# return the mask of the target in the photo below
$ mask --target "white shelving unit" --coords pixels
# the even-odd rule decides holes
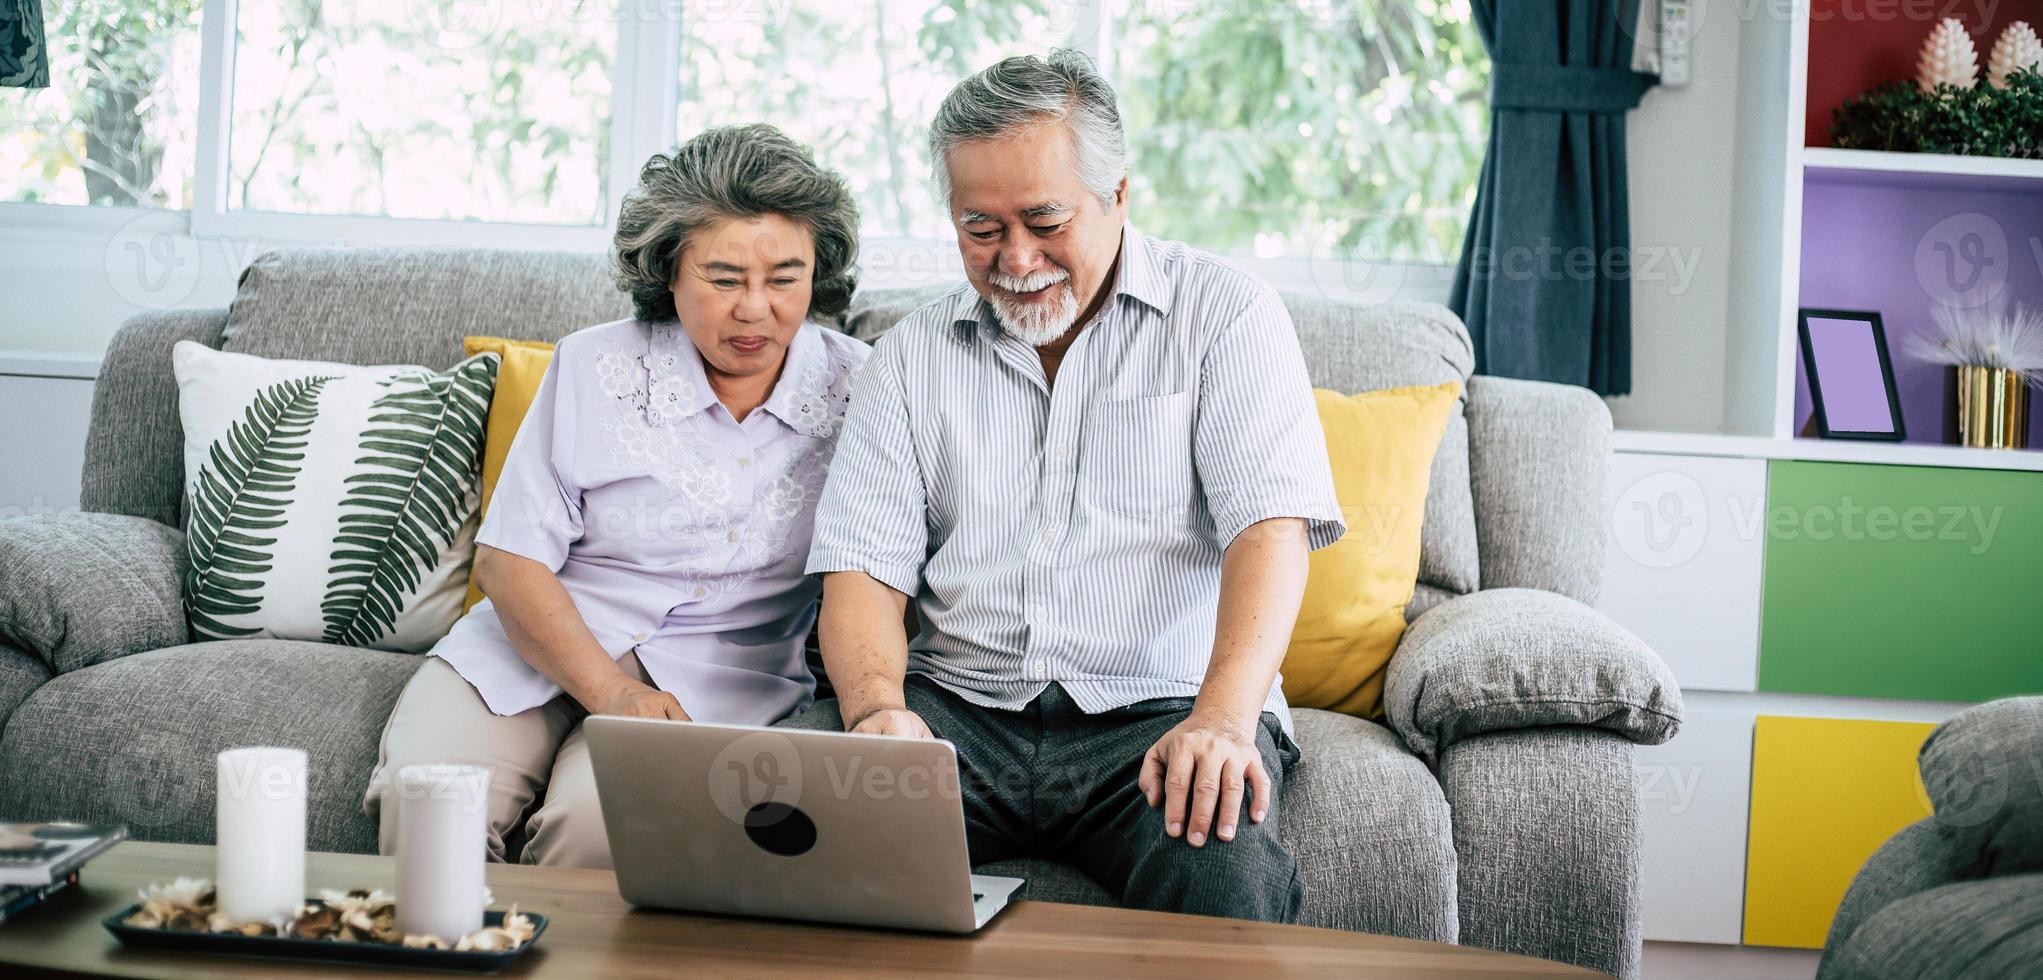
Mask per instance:
[[[2043,181],[2043,159],[2004,158],[1908,153],[1816,147],[1805,147],[1803,151],[1803,167],[1813,170],[2012,179]]]

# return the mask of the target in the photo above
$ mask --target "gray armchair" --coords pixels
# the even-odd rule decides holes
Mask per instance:
[[[1680,694],[1664,665],[1644,645],[1588,607],[1599,585],[1602,549],[1601,489],[1611,421],[1601,401],[1582,389],[1469,375],[1473,351],[1463,325],[1439,306],[1344,307],[1314,298],[1288,297],[1316,384],[1346,392],[1462,379],[1468,385],[1437,454],[1425,515],[1421,583],[1408,613],[1414,621],[1390,667],[1382,723],[1307,709],[1296,714],[1303,759],[1287,781],[1282,830],[1306,877],[1305,923],[1499,948],[1634,976],[1639,963],[1638,818],[1630,745],[1666,740],[1680,723]],[[598,256],[451,250],[310,249],[268,253],[251,265],[229,310],[151,312],[131,319],[111,342],[95,396],[81,514],[0,521],[0,773],[0,817],[123,820],[141,840],[211,841],[213,826],[211,755],[234,744],[283,744],[311,752],[309,845],[320,850],[373,851],[377,833],[358,807],[383,724],[417,657],[307,642],[260,639],[191,643],[175,599],[182,572],[181,438],[168,350],[180,338],[259,356],[443,366],[456,362],[466,333],[548,339],[626,314]],[[1033,861],[1000,870],[1033,877],[1036,897],[1107,904],[1112,897],[1068,867]],[[929,293],[870,291],[858,299],[845,329],[872,337]]]
[[[1850,885],[1830,928],[1818,972],[1818,980],[1920,980],[2034,977],[2043,967],[2043,697],[2020,697],[1990,702],[1964,710],[1934,730],[1919,754],[1919,768],[1934,811],[1931,816],[1900,831],[1871,856]]]

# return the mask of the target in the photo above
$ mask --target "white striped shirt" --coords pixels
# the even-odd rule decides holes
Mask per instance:
[[[1271,287],[1201,252],[1124,229],[1112,295],[1064,356],[1052,388],[1035,349],[1001,329],[987,304],[968,286],[911,313],[881,339],[856,381],[832,470],[818,508],[808,573],[858,570],[915,599],[923,629],[910,643],[909,666],[979,706],[1019,710],[1056,680],[1090,714],[1158,697],[1197,696],[1213,649],[1223,550],[1245,527],[1273,517],[1305,518],[1312,549],[1330,544],[1345,532],[1303,357],[1287,310]],[[1279,679],[1264,704],[1290,727]]]

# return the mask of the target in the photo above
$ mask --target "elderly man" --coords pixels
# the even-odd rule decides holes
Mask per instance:
[[[914,312],[882,339],[859,378],[819,510],[808,572],[825,575],[821,652],[839,697],[791,724],[951,740],[957,748],[973,863],[1036,855],[1070,862],[1133,906],[1274,921],[1295,920],[1302,892],[1295,862],[1276,837],[1275,819],[1285,767],[1297,759],[1277,675],[1304,589],[1308,553],[1344,533],[1301,352],[1285,308],[1271,288],[1186,245],[1149,238],[1129,227],[1125,140],[1111,88],[1082,54],[1006,59],[955,87],[937,111],[929,142],[971,285]],[[902,616],[912,596],[922,628],[910,643]]]

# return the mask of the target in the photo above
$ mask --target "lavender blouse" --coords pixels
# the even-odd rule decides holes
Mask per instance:
[[[623,320],[578,331],[561,340],[514,441],[475,540],[554,568],[595,638],[614,659],[634,649],[650,678],[698,721],[767,724],[807,705],[815,688],[802,656],[821,585],[804,574],[818,499],[830,464],[852,377],[870,351],[862,342],[809,322],[800,327],[770,398],[739,423],[710,390],[699,353],[677,325]],[[484,599],[430,651],[457,669],[497,715],[510,715],[547,703],[562,690],[526,663],[510,644],[492,600]]]

